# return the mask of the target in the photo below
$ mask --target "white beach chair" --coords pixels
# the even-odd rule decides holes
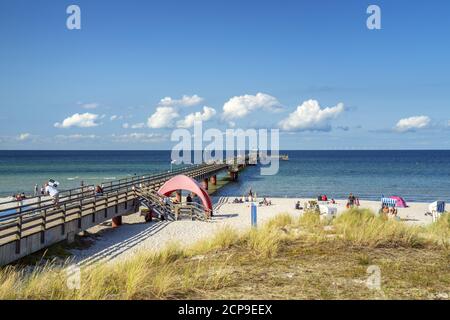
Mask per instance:
[[[331,207],[324,205],[319,205],[319,207],[320,215],[321,219],[332,219],[336,217],[337,213],[337,208],[335,207]]]
[[[436,222],[445,211],[445,202],[443,201],[435,201],[429,205],[429,211],[431,214],[433,223],[434,222]]]

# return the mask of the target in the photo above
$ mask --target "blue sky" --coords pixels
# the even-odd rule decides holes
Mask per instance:
[[[170,149],[173,144],[167,138],[175,127],[189,127],[192,119],[203,119],[205,127],[224,128],[281,128],[280,141],[282,149],[450,149],[450,43],[450,3],[446,1],[356,1],[293,1],[180,1],[81,1],[43,0],[39,1],[3,0],[0,4],[0,149]],[[381,7],[382,30],[369,30],[366,26],[367,8],[371,3]],[[66,9],[71,3],[81,7],[81,30],[68,30]]]

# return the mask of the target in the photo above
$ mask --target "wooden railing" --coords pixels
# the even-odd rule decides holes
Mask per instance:
[[[165,203],[164,197],[160,195],[155,191],[151,189],[147,188],[140,188],[136,190],[138,196],[146,200],[148,206],[164,214],[166,219],[173,220],[178,220],[180,216],[189,216],[191,220],[198,220],[207,221],[212,215],[212,211],[201,204],[195,202],[173,203],[169,198]]]

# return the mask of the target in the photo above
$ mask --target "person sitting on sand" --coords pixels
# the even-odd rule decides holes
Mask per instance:
[[[326,195],[322,195],[321,200],[325,202],[329,200],[328,199]]]
[[[390,208],[389,212],[391,216],[396,217],[397,215],[397,209],[395,207],[391,207],[393,208]]]
[[[295,204],[295,209],[297,210],[301,210],[301,206],[300,201],[296,201],[298,202]]]
[[[331,202],[331,204],[336,204],[335,198],[334,200],[332,197]]]
[[[262,202],[258,203],[261,205],[270,206],[272,204],[271,201],[270,201],[266,199],[268,198],[264,197]]]

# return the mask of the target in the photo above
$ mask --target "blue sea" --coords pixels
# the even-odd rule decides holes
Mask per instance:
[[[319,194],[326,194],[331,198],[345,198],[351,191],[362,199],[375,200],[382,196],[401,195],[408,201],[425,201],[429,202],[439,199],[450,201],[450,150],[445,151],[280,151],[289,155],[289,161],[280,161],[280,169],[276,176],[260,176],[260,167],[249,167],[241,173],[238,182],[229,184],[220,190],[217,196],[241,196],[251,188],[260,196],[285,197],[315,197]],[[40,185],[52,177],[60,182],[60,189],[68,189],[78,187],[82,181],[87,185],[137,175],[156,173],[170,170],[170,151],[0,151],[0,196],[8,196],[18,192],[32,193],[35,184]]]

